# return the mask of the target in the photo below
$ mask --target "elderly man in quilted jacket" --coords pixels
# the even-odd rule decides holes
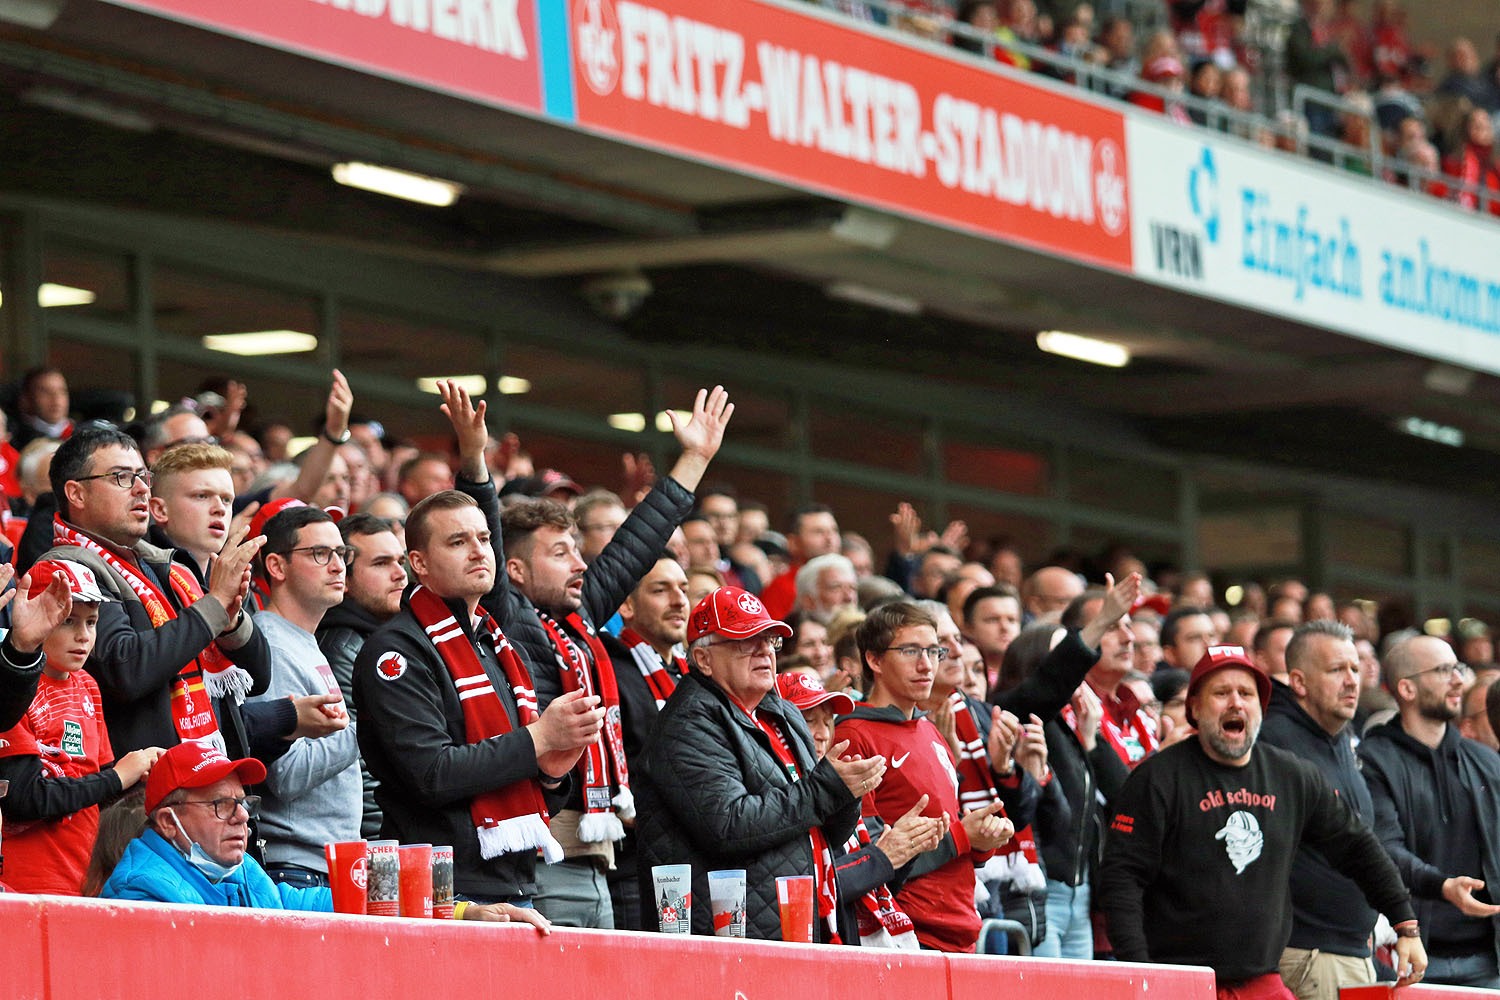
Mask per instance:
[[[780,939],[776,881],[779,876],[814,875],[819,940],[835,940],[827,918],[839,905],[830,848],[848,840],[860,816],[860,797],[878,785],[885,768],[884,758],[841,759],[844,745],[835,745],[821,762],[802,714],[775,693],[775,651],[792,629],[771,617],[756,596],[737,588],[723,586],[703,599],[690,615],[687,631],[690,669],[663,706],[641,760],[636,784],[643,895],[652,898],[651,867],[666,864],[692,864],[693,895],[704,904],[692,907],[693,932],[712,935],[707,876],[709,870],[744,869],[747,875],[746,921],[749,938]],[[858,935],[851,928],[842,938],[857,943]]]

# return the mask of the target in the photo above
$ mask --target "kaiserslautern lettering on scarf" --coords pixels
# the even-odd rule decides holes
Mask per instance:
[[[658,711],[662,709],[666,700],[676,688],[676,682],[671,674],[667,671],[659,654],[643,637],[630,628],[623,628],[618,637],[629,649],[655,700]],[[688,667],[682,657],[673,656],[673,664],[677,671],[677,676],[685,675]]]
[[[861,943],[874,946],[875,942],[865,940],[878,936],[883,928],[893,941],[901,941],[905,936],[909,936],[911,950],[915,950],[919,947],[916,940],[914,924],[906,913],[898,907],[888,886],[882,883],[861,898],[856,912]],[[845,844],[845,854],[851,854],[871,845],[872,839],[863,818],[856,824],[855,832]],[[831,932],[837,930],[830,925]]]
[[[624,748],[619,697],[612,661],[602,643],[576,612],[565,618],[571,633],[539,608],[538,616],[554,647],[564,691],[582,690],[586,694],[599,696],[606,711],[603,738],[587,747],[578,764],[578,773],[584,785],[585,812],[579,823],[578,839],[586,843],[622,840],[626,833],[620,819],[631,820],[636,814]],[[588,650],[585,654],[575,636],[582,640]]]
[[[180,740],[206,742],[223,751],[225,747],[209,698],[232,696],[242,700],[253,687],[253,680],[246,671],[234,665],[212,641],[198,657],[186,664],[172,683],[171,702],[174,726]],[[178,617],[170,602],[153,581],[134,566],[92,538],[66,524],[59,515],[54,515],[54,544],[76,546],[100,558],[125,581],[144,606],[154,628]],[[203,592],[196,579],[184,568],[174,565],[170,571],[170,584],[185,608],[203,597]]]
[[[955,722],[955,730],[960,746],[957,764],[960,808],[964,813],[983,808],[1000,798],[994,783],[987,748],[962,692],[954,691],[950,696],[950,705]],[[1045,877],[1039,866],[1035,836],[1030,826],[1022,828],[987,861],[981,870],[984,879],[1010,882],[1020,892],[1045,887]]]
[[[443,600],[421,585],[410,594],[409,607],[438,653],[455,684],[464,713],[466,736],[470,744],[508,733],[512,730],[506,711],[465,632]],[[539,783],[534,778],[476,795],[470,804],[483,858],[490,859],[506,853],[540,849],[549,864],[563,859],[563,849],[548,831],[548,815]],[[485,613],[475,630],[478,639],[490,644],[514,693],[520,725],[525,726],[538,719],[536,698],[530,674],[491,616]]]

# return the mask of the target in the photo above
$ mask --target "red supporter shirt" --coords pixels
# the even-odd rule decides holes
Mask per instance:
[[[981,923],[974,904],[975,867],[987,860],[994,852],[972,850],[961,822],[957,771],[943,736],[926,717],[896,722],[896,709],[873,709],[861,704],[854,715],[839,718],[834,741],[849,739],[848,755],[886,756],[887,769],[880,785],[863,800],[863,814],[879,816],[887,825],[895,823],[924,793],[930,797],[923,816],[947,815],[959,856],[932,872],[907,882],[896,896],[897,905],[912,919],[920,943],[947,952],[974,952]],[[875,713],[890,713],[891,719],[868,717]]]
[[[794,564],[784,573],[776,577],[764,586],[759,596],[762,603],[771,617],[779,620],[784,619],[790,614],[796,602],[796,592],[795,575],[803,563],[799,562]]]
[[[101,763],[115,760],[102,715],[100,691],[94,679],[81,669],[61,681],[42,674],[36,696],[22,721],[0,736],[0,757],[25,755],[39,757],[45,778],[78,778],[99,772]],[[4,838],[7,883],[18,892],[79,896],[98,828],[98,805],[57,819],[7,825]]]

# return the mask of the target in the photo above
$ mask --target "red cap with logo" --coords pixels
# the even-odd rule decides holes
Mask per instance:
[[[296,507],[308,506],[302,500],[292,497],[284,497],[267,503],[258,509],[252,518],[246,540],[251,540],[264,534],[266,524],[276,515],[285,510]]]
[[[689,619],[686,636],[689,643],[705,635],[717,633],[735,639],[751,637],[769,629],[784,637],[791,637],[794,631],[786,624],[770,616],[762,602],[754,595],[740,588],[727,586],[718,588],[702,599],[694,609]]]
[[[827,704],[836,716],[852,713],[855,704],[852,698],[844,693],[827,691],[821,681],[801,670],[790,670],[777,676],[778,693],[800,711],[805,711]]]
[[[1186,694],[1187,700],[1186,715],[1189,725],[1197,725],[1191,709],[1191,699],[1209,675],[1219,670],[1232,667],[1248,670],[1255,677],[1262,713],[1268,706],[1272,691],[1270,677],[1254,663],[1242,646],[1234,645],[1211,645],[1192,670]]]
[[[168,750],[153,764],[147,780],[144,807],[146,813],[151,813],[168,794],[180,788],[200,788],[212,785],[233,773],[246,785],[255,784],[265,780],[267,770],[261,762],[252,758],[231,760],[216,748],[188,740]]]
[[[52,559],[37,561],[28,572],[29,587],[27,593],[28,599],[34,599],[50,585],[53,580],[60,577],[67,583],[72,599],[77,602],[93,604],[116,601],[102,590],[92,570],[85,565],[71,560]]]

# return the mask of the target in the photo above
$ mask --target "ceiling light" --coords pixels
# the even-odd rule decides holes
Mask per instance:
[[[1451,633],[1451,621],[1447,618],[1433,618],[1426,620],[1423,624],[1423,630],[1426,635],[1444,638]]]
[[[1464,432],[1458,428],[1413,416],[1409,416],[1396,422],[1395,426],[1398,431],[1427,440],[1453,447],[1463,447],[1465,440]]]
[[[171,405],[167,400],[157,399],[152,402],[150,409],[152,415],[158,414],[168,409]]]
[[[37,300],[39,306],[46,308],[74,306],[92,304],[98,296],[91,290],[53,283],[43,283],[38,287]],[[3,297],[0,297],[0,306],[3,306]]]
[[[644,414],[635,412],[620,413],[610,414],[607,418],[608,425],[619,430],[638,433],[644,431],[646,426],[646,419]]]
[[[668,411],[661,411],[656,415],[655,424],[656,430],[665,433],[670,433],[674,430]],[[692,415],[689,411],[674,410],[670,413],[675,414],[678,426],[683,426],[691,420]]]
[[[1112,367],[1122,367],[1129,363],[1131,355],[1128,349],[1121,344],[1061,331],[1041,331],[1036,336],[1037,346],[1043,351],[1085,362]]]
[[[917,299],[851,282],[835,282],[825,287],[825,293],[828,297],[903,315],[918,315],[922,310],[922,303]]]
[[[1225,601],[1232,607],[1238,606],[1242,601],[1244,597],[1244,590],[1243,586],[1235,584],[1228,587],[1225,592]]]
[[[527,393],[532,389],[530,380],[520,377],[501,375],[498,384],[499,392],[506,395],[523,394]]]
[[[443,207],[451,205],[463,190],[463,186],[456,183],[409,172],[360,162],[346,162],[333,165],[332,176],[338,183],[428,205]]]
[[[293,459],[312,446],[319,440],[317,436],[300,436],[289,439],[286,446],[286,452],[288,459]]]
[[[473,397],[481,396],[486,392],[488,384],[484,375],[478,374],[466,374],[464,375],[451,375],[417,378],[417,387],[424,392],[434,394],[439,394],[438,383],[451,380]]]
[[[1475,371],[1442,364],[1434,364],[1423,373],[1423,383],[1426,388],[1454,396],[1463,396],[1469,392],[1477,376]]]
[[[202,344],[206,349],[242,356],[284,355],[309,352],[317,349],[318,341],[314,335],[292,330],[268,330],[223,334],[211,334],[202,336]]]
[[[832,235],[843,242],[866,249],[879,250],[888,249],[900,231],[900,224],[893,218],[850,205],[830,229]]]

